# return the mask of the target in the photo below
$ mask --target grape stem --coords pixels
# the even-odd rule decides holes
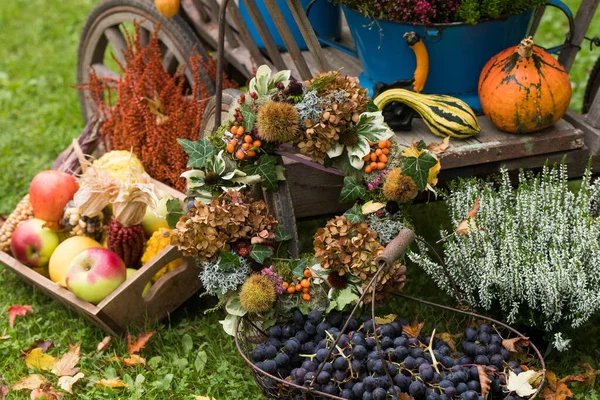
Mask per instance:
[[[432,360],[432,365],[438,374],[440,373],[438,366],[438,362],[434,354],[433,349],[433,341],[435,334],[436,329],[434,329],[432,333],[430,338],[429,345],[427,349],[430,353]]]

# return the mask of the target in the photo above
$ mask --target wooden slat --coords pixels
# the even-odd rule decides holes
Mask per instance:
[[[329,66],[322,52],[321,46],[302,5],[299,0],[287,0],[287,3],[297,24],[310,52],[314,59],[317,67],[316,72],[329,71]]]
[[[262,40],[268,55],[277,70],[282,70],[286,69],[285,64],[283,61],[281,53],[277,47],[273,38],[269,31],[267,26],[260,12],[255,0],[245,0],[245,4],[252,21],[254,24]]]
[[[585,142],[586,147],[590,150],[590,155],[595,157],[600,156],[600,129],[591,125],[586,117],[587,116],[582,115],[571,110],[570,110],[565,114],[564,118],[575,127],[582,130],[584,132]]]
[[[360,60],[347,54],[333,48],[329,47],[323,49],[323,54],[327,61],[329,70],[337,70],[342,68],[341,73],[351,76],[359,76],[362,72],[362,67]],[[313,71],[319,71],[321,70],[315,62],[313,56],[310,51],[303,51],[302,53],[306,61],[309,68]],[[292,76],[299,76],[298,72],[289,53],[283,53],[282,56],[287,67],[285,68],[292,70]]]
[[[104,32],[105,36],[112,47],[115,58],[123,65],[125,65],[125,60],[124,53],[127,48],[126,40],[123,34],[119,28],[119,26],[114,26],[107,28]]]
[[[596,95],[592,104],[587,114],[586,121],[595,128],[600,129],[600,90]]]
[[[312,78],[312,74],[291,32],[276,0],[263,0],[278,30],[291,57],[294,62],[302,80],[307,80]]]
[[[172,75],[173,74],[177,71],[178,64],[178,60],[176,59],[175,55],[172,50],[168,49],[166,49],[164,54],[163,57],[162,63],[164,68],[168,73]]]
[[[120,75],[119,74],[103,64],[93,64],[91,67],[96,73],[98,77],[107,77],[115,79],[119,79]]]
[[[535,13],[532,21],[530,26],[528,36],[534,36],[538,28],[544,13],[546,9],[546,5],[539,6]]]
[[[246,23],[243,19],[239,9],[235,2],[230,2],[228,5],[229,14],[234,22],[235,26],[241,37],[244,44],[248,49],[256,65],[261,65],[265,63],[265,60],[260,50],[252,38],[251,34],[248,27]]]
[[[559,61],[569,72],[575,59],[578,51],[584,39],[586,33],[590,25],[595,12],[600,2],[600,0],[583,0],[577,12],[575,19],[573,36],[570,39],[570,46],[560,52]]]

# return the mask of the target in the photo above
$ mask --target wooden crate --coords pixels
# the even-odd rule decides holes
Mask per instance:
[[[146,285],[159,270],[170,262],[182,257],[178,249],[169,245],[149,262],[142,266],[134,276],[127,280],[105,299],[96,306],[77,297],[71,292],[16,260],[11,255],[0,251],[0,263],[13,272],[26,282],[38,288],[54,299],[76,312],[111,335],[121,335],[130,324],[142,327],[147,320],[161,320],[176,309],[199,290],[202,286],[199,277],[200,270],[193,259],[184,257],[180,267],[161,276],[146,295],[141,296]],[[178,199],[183,199],[185,195],[157,181],[153,181],[157,188]]]

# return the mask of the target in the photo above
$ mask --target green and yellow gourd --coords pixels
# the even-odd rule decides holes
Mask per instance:
[[[478,134],[481,129],[476,116],[472,109],[464,102],[460,99],[449,96],[441,95],[429,95],[417,93],[403,89],[390,89],[377,96],[374,101],[377,107],[381,110],[388,104],[394,101],[404,104],[416,111],[422,118],[434,135],[441,137],[445,137],[449,136],[453,138],[465,139]]]

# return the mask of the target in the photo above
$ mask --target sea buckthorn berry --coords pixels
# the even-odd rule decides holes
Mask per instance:
[[[245,157],[245,153],[243,151],[239,150],[236,153],[236,158],[239,160],[243,160]]]
[[[302,291],[302,287],[303,288],[301,284],[299,283],[297,283],[295,288],[297,289],[295,290],[299,292]]]
[[[262,143],[260,140],[256,140],[252,143],[253,147],[261,147]]]
[[[245,128],[242,126],[241,125],[238,129],[238,135],[242,135],[245,131]]]
[[[370,174],[373,170],[369,164],[365,169],[365,172],[369,174],[369,172]]]
[[[379,141],[378,146],[381,150],[382,149],[387,147],[386,140],[381,140],[382,141]]]
[[[312,277],[312,273],[310,269],[305,269],[303,274],[304,276],[304,277],[308,278]]]
[[[231,131],[232,134],[236,135],[238,131],[239,127],[237,126],[233,126],[230,131]]]
[[[310,292],[310,288],[308,287],[304,287],[302,290],[303,293],[308,293]]]
[[[243,149],[241,150],[247,151],[249,150],[251,146],[249,146],[251,145],[247,143],[243,143],[241,147]]]
[[[310,301],[311,297],[308,293],[304,293],[303,295],[302,293],[302,299],[305,301]]]
[[[283,284],[282,284],[285,289],[287,289],[289,287],[289,283],[287,282],[283,282]]]
[[[371,156],[372,155],[368,154],[364,156],[363,159],[365,161],[370,161]]]
[[[232,139],[229,143],[234,145],[232,146],[236,146],[238,144],[238,140],[237,139]]]
[[[383,154],[385,155],[389,155],[389,151],[390,152],[388,148],[386,148],[382,150]]]
[[[385,163],[388,161],[388,157],[384,154],[381,154],[379,157],[379,161]]]
[[[390,140],[386,140],[386,144],[387,148],[389,148],[393,145],[392,144]]]
[[[307,288],[310,287],[310,283],[308,279],[303,279],[300,283],[303,288]]]
[[[385,163],[381,162],[377,163],[377,168],[378,170],[382,170],[385,169]]]
[[[371,161],[374,162],[377,160],[377,155],[375,153],[371,153],[370,156]]]
[[[376,155],[378,156],[382,154],[382,150],[378,148],[375,152]]]
[[[248,157],[252,157],[256,156],[256,152],[252,150],[248,150],[250,151],[247,151],[247,155]]]
[[[287,288],[287,292],[290,294],[291,294],[295,293],[296,289],[297,288],[293,285],[291,285]]]
[[[244,137],[244,142],[249,144],[253,142],[252,136],[251,135],[247,135],[245,136]]]
[[[231,142],[229,145],[227,145],[226,149],[228,153],[233,153],[235,149],[235,144],[234,146]]]
[[[373,170],[377,169],[377,162],[372,162],[370,165],[371,169]]]

